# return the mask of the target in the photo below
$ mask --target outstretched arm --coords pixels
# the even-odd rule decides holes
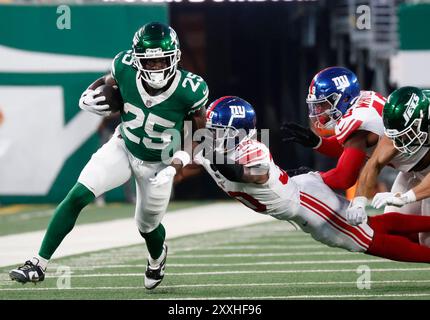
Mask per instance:
[[[361,169],[366,161],[366,149],[368,146],[368,141],[372,140],[375,145],[379,136],[368,131],[357,131],[350,136],[344,143],[344,149],[342,155],[339,159],[335,168],[321,173],[324,182],[333,189],[338,189],[345,190],[353,186],[357,180]]]
[[[346,212],[346,217],[349,223],[353,225],[358,225],[367,220],[367,216],[365,208],[368,201],[367,199],[371,197],[377,182],[377,178],[382,168],[390,162],[398,152],[394,147],[392,141],[388,138],[384,136],[379,142],[371,157],[367,162],[362,171],[359,178],[358,185],[355,198],[351,202],[349,207]]]
[[[380,139],[371,157],[367,162],[362,171],[359,177],[357,190],[356,193],[356,197],[361,196],[368,198],[371,198],[373,190],[376,186],[378,177],[381,171],[394,157],[398,152],[394,147],[392,141],[387,137],[385,136]]]

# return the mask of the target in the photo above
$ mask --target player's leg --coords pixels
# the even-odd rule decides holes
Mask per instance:
[[[395,180],[392,185],[391,192],[398,192],[403,193],[409,190],[415,186],[419,183],[419,179],[417,179],[414,173],[399,172]],[[386,206],[384,209],[384,213],[395,212],[406,214],[414,214],[416,215],[421,214],[421,201],[417,202],[411,203],[400,208],[393,206]],[[410,234],[402,233],[397,234],[408,238],[414,242],[419,243],[419,237],[418,233],[408,233]],[[378,224],[374,227],[379,227],[380,225]]]
[[[64,238],[73,228],[81,210],[88,204],[93,201],[95,197],[124,183],[130,178],[131,172],[124,146],[123,140],[115,136],[94,154],[81,173],[77,183],[70,191],[63,201],[58,205],[50,222],[46,232],[38,255],[27,261],[24,265],[13,270],[10,273],[11,278],[24,283],[30,281],[35,282],[42,281],[44,277],[43,273],[47,266],[49,260]]]
[[[365,254],[367,254],[397,261],[407,262],[430,263],[430,248],[414,242],[403,236],[394,235],[375,232],[372,242]]]
[[[173,177],[168,183],[156,187],[150,184],[149,178],[154,177],[155,173],[166,167],[161,163],[158,164],[145,164],[138,166],[133,165],[133,169],[136,179],[136,185],[137,197],[135,217],[138,229],[140,233],[145,240],[149,254],[147,268],[145,274],[145,287],[148,289],[153,289],[161,282],[164,276],[164,272],[167,254],[167,246],[165,243],[165,230],[161,222],[167,208],[170,198],[173,181]]]
[[[395,212],[391,212],[369,218],[369,225],[375,232],[371,244],[366,253],[372,255],[399,261],[410,262],[430,262],[430,248],[411,240],[410,238],[403,235],[414,234],[424,231],[430,231],[430,217],[417,215],[406,215]]]
[[[368,248],[372,240],[373,234],[373,230],[366,224],[362,224],[358,226],[353,226],[348,223],[345,216],[349,202],[345,198],[334,193],[328,186],[324,184],[320,177],[312,173],[291,178],[298,184],[300,191],[300,204],[294,221],[306,232],[310,233],[314,239],[329,246],[338,247],[351,251],[358,252],[365,252]]]

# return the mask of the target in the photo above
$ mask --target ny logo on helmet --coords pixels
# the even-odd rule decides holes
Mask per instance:
[[[245,118],[245,114],[246,114],[244,106],[229,106],[231,111],[232,117],[237,118]]]
[[[404,119],[405,119],[406,123],[410,120],[415,110],[418,105],[419,98],[414,92],[406,104],[407,107],[403,115]]]
[[[332,80],[334,83],[337,89],[343,92],[344,92],[345,89],[350,86],[350,83],[348,77],[345,75],[343,75],[338,77],[332,78]]]

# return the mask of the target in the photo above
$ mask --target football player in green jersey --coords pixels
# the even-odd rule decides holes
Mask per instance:
[[[145,240],[149,253],[144,284],[147,289],[154,289],[163,280],[167,251],[165,240],[165,230],[161,222],[168,205],[174,176],[186,165],[190,162],[190,155],[180,149],[181,144],[180,139],[175,139],[173,132],[182,132],[185,120],[190,119],[195,130],[205,127],[205,105],[208,99],[208,87],[202,78],[190,72],[177,68],[181,53],[177,36],[172,27],[159,23],[147,23],[135,33],[131,50],[120,52],[113,60],[111,73],[97,80],[82,94],[79,105],[82,109],[101,115],[109,115],[112,111],[97,88],[103,85],[118,86],[124,103],[121,113],[121,122],[111,139],[94,154],[81,173],[76,184],[57,208],[48,228],[38,254],[23,265],[10,272],[10,278],[20,282],[37,282],[43,280],[46,267],[49,260],[66,235],[71,231],[81,210],[98,196],[125,183],[133,175],[136,181],[137,199],[135,217],[139,232]]]
[[[383,120],[385,131],[385,137],[381,138],[375,150],[360,174],[356,196],[347,212],[348,221],[352,224],[359,224],[367,218],[365,207],[374,189],[378,175],[384,166],[389,165],[400,171],[392,187],[391,192],[378,193],[374,196],[372,204],[375,208],[385,207],[385,213],[394,211],[406,214],[413,214],[430,215],[430,149],[429,120],[430,92],[414,87],[403,87],[394,91],[389,97],[383,109]],[[420,243],[430,247],[430,233],[420,233],[419,238]]]

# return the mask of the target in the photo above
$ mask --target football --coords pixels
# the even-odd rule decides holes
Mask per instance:
[[[97,88],[97,90],[100,90],[100,94],[95,97],[101,96],[105,96],[106,100],[98,104],[102,104],[106,103],[110,106],[109,110],[113,112],[117,112],[122,110],[123,109],[123,105],[124,103],[119,89],[118,86],[106,85],[102,85]]]

